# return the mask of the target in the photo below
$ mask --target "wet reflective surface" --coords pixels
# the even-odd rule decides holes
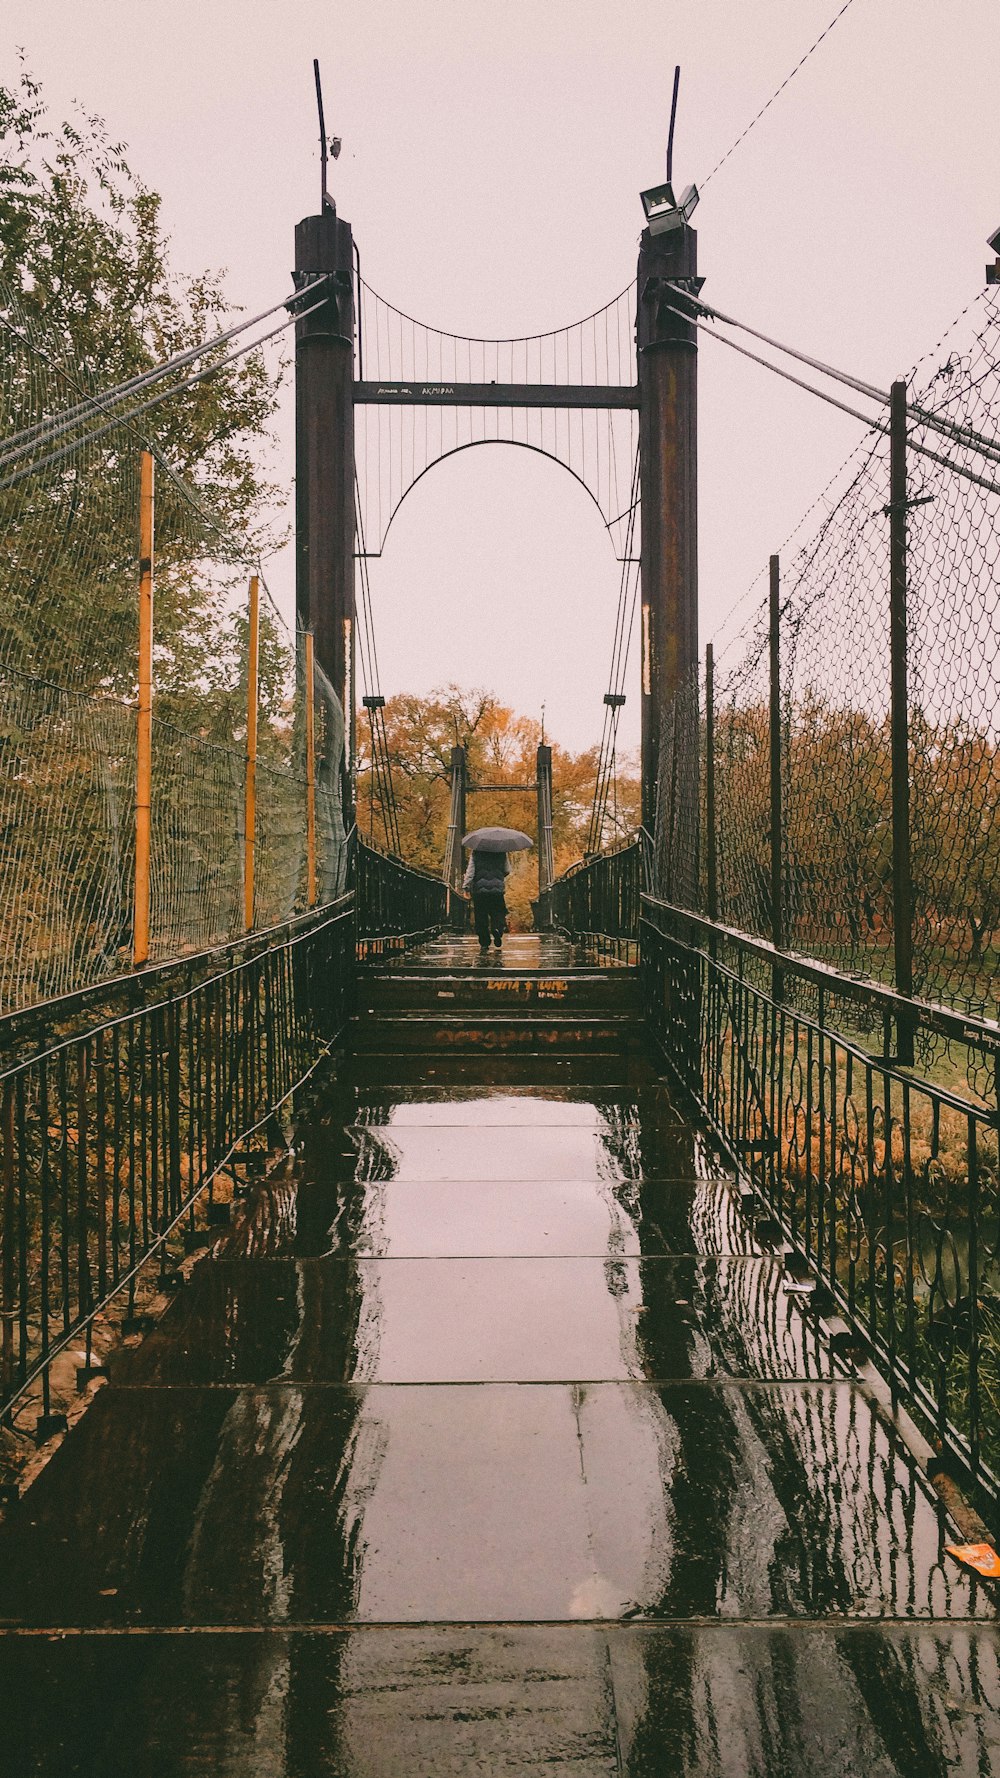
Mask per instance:
[[[855,1384],[647,1384],[109,1389],[82,1422],[70,1461],[55,1459],[27,1496],[17,1533],[1,1540],[0,1622],[43,1625],[216,1624],[572,1620],[612,1617],[758,1619],[773,1616],[994,1617],[992,1591],[941,1555],[947,1529],[940,1511]],[[81,1473],[96,1482],[81,1498]]]
[[[403,1383],[651,1380],[725,1376],[780,1380],[844,1374],[815,1324],[785,1289],[781,1262],[773,1258],[636,1258],[640,1236],[633,1228],[628,1241],[616,1221],[606,1257],[407,1258],[216,1263],[202,1268],[189,1290],[168,1315],[157,1338],[118,1358],[112,1369],[117,1384],[302,1383],[383,1382]],[[526,1246],[540,1244],[515,1216]]]
[[[769,1778],[911,1778],[957,1772],[987,1778],[1000,1764],[1000,1682],[995,1641],[990,1631],[902,1627],[686,1628],[523,1626],[472,1628],[428,1628],[313,1632],[89,1637],[72,1642],[34,1639],[0,1641],[0,1713],[11,1774],[65,1774],[69,1778],[200,1778],[204,1774],[434,1778],[450,1773],[557,1778],[718,1778],[719,1773]]]
[[[501,1080],[472,1080],[468,1062],[429,1061],[416,1082],[410,1056],[339,1069],[326,1084],[283,1172],[261,1185],[150,1338],[117,1356],[111,1382],[0,1529],[0,1774],[311,1776],[544,1773],[838,1778],[1000,1770],[995,1592],[942,1554],[952,1528],[908,1452],[784,1281],[780,1255],[761,1251],[730,1181],[644,1061],[503,1063]],[[571,970],[569,947],[523,939],[503,968]],[[454,941],[444,941],[438,959],[466,994]]]

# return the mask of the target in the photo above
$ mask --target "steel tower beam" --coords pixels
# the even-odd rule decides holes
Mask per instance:
[[[698,659],[697,476],[697,339],[694,325],[674,312],[678,294],[663,285],[697,279],[697,236],[689,225],[661,234],[642,233],[638,264],[638,319],[637,330],[640,431],[642,653],[642,821],[650,833],[655,830],[663,738],[670,737],[678,803],[671,814],[671,855],[685,859],[684,875],[694,877],[697,854],[697,749],[696,690]],[[668,885],[672,899],[692,906],[698,882],[674,881]]]
[[[303,219],[295,229],[295,281],[300,287],[319,274],[330,274],[329,299],[296,324],[296,595],[299,626],[313,633],[316,661],[328,678],[343,709],[345,733],[343,796],[345,823],[353,821],[353,790],[356,753],[355,692],[355,541],[353,361],[354,343],[353,244],[351,227],[331,210]]]

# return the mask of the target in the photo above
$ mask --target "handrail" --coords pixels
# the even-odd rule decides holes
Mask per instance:
[[[207,979],[207,972],[217,973],[227,967],[225,960],[244,961],[304,934],[350,904],[350,896],[341,896],[332,902],[208,949],[149,963],[138,969],[38,1002],[0,1017],[0,1070],[6,1057],[23,1043],[39,1044],[39,1032],[51,1027],[66,1030],[82,1014],[93,1024],[93,1014],[99,1009],[110,1017],[110,1007],[120,1004],[123,1017],[140,1005],[154,1006],[147,996],[164,984],[168,996],[175,978],[186,977],[189,985]]]
[[[197,1245],[230,1198],[235,1167],[249,1165],[248,1144],[272,1131],[275,1114],[335,1044],[352,1010],[355,966],[354,903],[350,894],[305,917],[192,960],[139,972],[109,1004],[107,984],[99,984],[67,1002],[48,1002],[41,1046],[27,1054],[24,1040],[11,1044],[0,1068],[0,1421],[9,1424],[37,1397],[42,1405],[35,1436],[45,1438],[65,1424],[65,1411],[53,1399],[52,1365],[73,1341],[84,1343],[85,1361],[78,1383],[90,1379],[96,1320],[127,1292],[127,1315],[134,1316],[143,1269],[157,1256],[164,1287],[175,1274],[178,1240]]]
[[[701,1120],[812,1272],[816,1304],[835,1306],[851,1325],[854,1352],[867,1354],[918,1418],[937,1451],[933,1464],[956,1473],[993,1509],[1000,1501],[1000,1293],[996,1281],[1000,1218],[996,1027],[894,994],[645,894],[642,898],[641,948],[646,1023]],[[994,1059],[970,1096],[892,1057],[869,1053],[862,1034],[851,1035],[829,1024],[831,1004],[846,997],[876,1010],[888,1032],[899,1012]],[[787,990],[795,973],[816,990],[808,1008]]]
[[[883,983],[862,975],[847,975],[834,966],[785,948],[778,948],[766,940],[695,913],[674,903],[643,893],[642,901],[658,908],[705,938],[730,942],[744,953],[788,975],[796,975],[837,997],[877,1006],[887,1018],[908,1020],[951,1040],[973,1045],[1000,1057],[1000,1022],[962,1013],[935,1002],[900,995]]]
[[[415,944],[461,919],[463,925],[468,899],[432,874],[374,846],[357,835],[353,850],[353,874],[356,902],[357,936],[364,955],[372,946]]]
[[[548,896],[547,915],[555,925],[575,939],[592,939],[601,944],[611,943],[615,947],[634,945],[639,935],[642,852],[642,841],[636,837],[610,851],[572,867],[554,882]]]

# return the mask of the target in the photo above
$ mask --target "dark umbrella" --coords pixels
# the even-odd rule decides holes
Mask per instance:
[[[464,836],[462,844],[472,852],[505,853],[520,851],[531,848],[535,842],[522,831],[500,826],[477,829]]]

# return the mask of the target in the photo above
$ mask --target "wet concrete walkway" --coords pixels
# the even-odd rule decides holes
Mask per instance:
[[[676,1110],[653,1066],[618,1040],[597,1037],[587,1056],[485,1057],[370,1053],[330,1077],[300,1138],[295,1163],[265,1185],[150,1338],[120,1359],[107,1386],[0,1533],[0,1773],[252,1778],[410,1778],[451,1773],[811,1778],[1000,1772],[1000,1689],[994,1595],[943,1556],[947,1520],[901,1443],[783,1285],[781,1260],[756,1244],[731,1182]],[[567,978],[582,962],[554,943],[512,939],[504,954],[508,998],[538,994],[510,983]],[[457,982],[481,967],[460,941],[442,941],[417,961]]]

